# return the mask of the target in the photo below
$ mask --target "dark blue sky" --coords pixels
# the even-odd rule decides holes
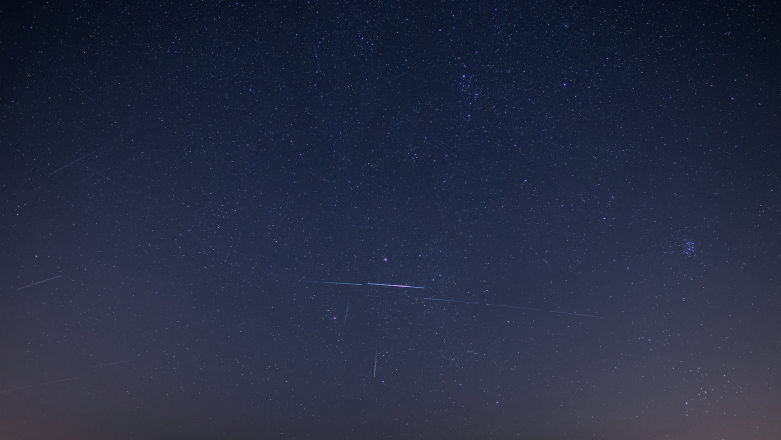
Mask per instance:
[[[484,438],[583,439],[775,439],[781,437],[781,283],[781,148],[781,12],[772,2],[630,3],[619,5],[557,2],[386,2],[158,3],[80,2],[74,5],[34,1],[0,8],[0,280],[0,437],[26,439]],[[367,284],[415,285],[418,289]]]

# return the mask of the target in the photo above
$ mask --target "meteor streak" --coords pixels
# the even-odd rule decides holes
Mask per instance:
[[[374,286],[388,287],[403,288],[420,289],[424,289],[424,287],[418,286],[405,285],[397,284],[375,283],[366,283],[367,285]]]
[[[306,281],[306,283],[313,284],[341,285],[358,286],[373,286],[386,287],[403,288],[418,289],[422,289],[425,287],[417,286],[399,284],[379,283],[373,283],[369,282],[365,283],[343,282],[331,281]]]
[[[440,298],[426,297],[422,299],[424,300],[466,304],[475,305],[480,305],[496,307],[510,308],[514,309],[532,311],[541,312],[546,311],[543,309],[535,308],[531,308],[519,306],[502,304],[498,304],[486,303],[474,301],[468,301]]]
[[[75,164],[80,162],[89,156],[95,154],[107,147],[103,146],[72,161],[60,167],[49,174],[48,178],[49,178],[63,170]]]
[[[121,360],[119,361],[115,361],[102,363],[93,365],[91,368],[100,368],[117,365],[129,363],[132,361],[125,360]]]
[[[358,286],[362,286],[365,284],[359,283],[346,282],[326,281],[306,281],[307,283],[312,284],[317,284],[338,285],[345,285]]]
[[[64,275],[61,274],[42,280],[31,283],[17,288],[17,292],[18,291],[38,285],[57,279],[63,276]]]
[[[74,381],[79,379],[79,377],[70,377],[54,380],[29,385],[10,388],[4,390],[0,390],[0,395],[5,394],[11,393],[17,391],[27,390],[29,389],[51,385],[65,382]]]
[[[586,314],[553,310],[549,310],[538,308],[533,308],[504,304],[486,303],[475,301],[466,301],[453,299],[429,297],[426,297],[422,300],[431,301],[476,305],[480,305],[490,307],[497,307],[538,312],[545,312],[555,314],[577,317],[600,319],[604,318],[598,315]]]
[[[0,390],[0,395],[12,393],[18,391],[22,391],[67,382],[80,380],[83,376],[73,376],[47,381],[26,385],[9,388]],[[132,361],[126,360],[121,360],[119,361],[114,361],[101,363],[93,365],[89,368],[97,369],[112,366],[129,363]]]

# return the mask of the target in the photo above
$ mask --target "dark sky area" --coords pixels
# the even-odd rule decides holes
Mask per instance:
[[[775,2],[716,1],[704,2],[332,2],[25,2],[4,2],[0,15],[0,439],[255,439],[259,438],[773,440],[781,437],[781,7]]]

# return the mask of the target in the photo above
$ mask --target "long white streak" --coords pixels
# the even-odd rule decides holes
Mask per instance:
[[[403,288],[420,289],[424,289],[424,287],[407,285],[396,284],[376,283],[366,283],[367,285],[374,286],[388,287]]]
[[[31,287],[51,281],[55,279],[57,279],[63,276],[61,273],[57,275],[47,279],[34,282],[17,288],[17,292],[18,291]]]
[[[313,284],[318,284],[339,285],[344,285],[359,286],[363,286],[363,284],[361,283],[344,282],[326,281],[306,281],[306,283]]]
[[[376,378],[377,360],[377,351],[375,351],[374,365],[373,372],[373,377]]]

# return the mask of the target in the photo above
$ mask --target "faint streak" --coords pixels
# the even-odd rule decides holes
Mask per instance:
[[[57,275],[47,279],[34,282],[17,288],[17,291],[19,291],[38,285],[57,279],[63,276],[61,273]]]
[[[105,111],[95,100],[82,89],[77,85],[68,77],[67,79],[71,84],[74,87],[80,92],[90,101],[94,104],[93,105],[101,111]]]
[[[108,181],[113,182],[112,179],[105,175],[90,167],[89,167],[83,163],[79,162],[79,165],[105,179]]]
[[[475,305],[485,305],[487,304],[479,302],[473,301],[468,301],[452,299],[439,298],[429,297],[424,297],[423,300],[430,301],[434,301],[452,303],[468,304]]]
[[[75,164],[80,162],[89,156],[98,152],[105,148],[105,146],[97,149],[78,158],[58,168],[52,172],[48,176],[49,178],[63,170]]]
[[[317,284],[338,285],[345,285],[358,286],[362,286],[365,284],[359,283],[346,282],[324,281],[306,281],[306,283],[313,284]]]
[[[82,162],[79,162],[79,165],[95,174],[120,187],[132,194],[136,194],[137,195],[141,193],[133,189],[114,180],[108,176],[98,171],[97,170],[86,165]]]
[[[538,308],[532,308],[506,304],[486,303],[475,301],[467,301],[452,299],[430,297],[426,297],[422,300],[431,301],[476,305],[480,305],[488,307],[495,307],[506,308],[529,311],[540,312],[544,312],[568,316],[598,319],[604,319],[604,317],[599,315],[586,314],[580,313],[559,311],[557,310],[549,310]]]
[[[116,365],[125,364],[130,362],[132,361],[125,360],[121,360],[119,361],[115,361],[102,363],[94,365],[90,368],[102,368]]]
[[[4,390],[0,390],[0,395],[20,391],[61,383],[79,380],[82,376],[74,376],[33,384],[10,388]],[[132,362],[128,360],[120,360],[118,361],[112,361],[93,365],[89,368],[95,369],[124,364]]]
[[[11,388],[0,391],[0,394],[6,394],[11,393],[17,391],[21,391],[30,389],[40,387],[61,383],[78,380],[80,377],[67,377],[69,378],[64,378],[40,383],[23,386]]]
[[[557,311],[553,310],[548,310],[549,313],[559,314],[568,316],[581,317],[591,318],[598,319],[604,319],[604,317],[599,315],[584,314],[580,313],[570,312]]]
[[[411,69],[409,69],[404,72],[400,74],[397,75],[389,80],[388,81],[389,84],[405,76],[411,72]]]

